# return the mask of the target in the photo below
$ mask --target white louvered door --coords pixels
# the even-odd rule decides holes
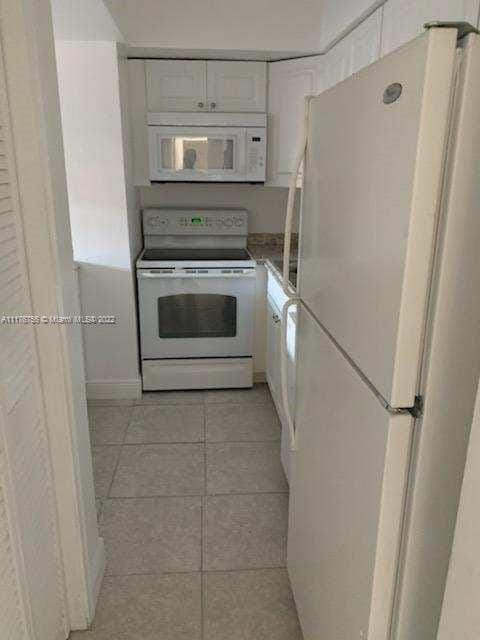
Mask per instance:
[[[0,50],[0,636],[1,640],[63,640],[67,635],[63,573],[53,492],[49,445],[45,422],[34,327],[30,324],[10,324],[5,317],[31,314],[31,303],[22,229],[22,218],[17,189],[12,141],[10,137],[9,114],[2,54]]]

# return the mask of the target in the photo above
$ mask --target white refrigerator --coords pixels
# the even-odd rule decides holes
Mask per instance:
[[[324,93],[309,100],[298,280],[298,346],[294,449],[291,460],[288,568],[305,640],[434,640],[440,613],[480,365],[480,37],[473,33],[459,40],[456,28],[432,28],[416,39]]]

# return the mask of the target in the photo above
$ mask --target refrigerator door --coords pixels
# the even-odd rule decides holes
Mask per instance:
[[[425,399],[423,415],[415,426],[415,442],[404,541],[403,559],[397,611],[397,624],[392,639],[418,638],[424,640],[436,640],[443,599],[443,593],[449,562],[480,369],[480,264],[479,260],[480,232],[479,204],[480,200],[479,160],[480,152],[480,36],[472,34],[462,42],[463,57],[459,71],[459,89],[456,93],[454,123],[446,175],[447,183],[443,205],[440,239],[442,250],[438,255],[430,303],[434,320],[427,334],[427,348],[420,390]],[[459,631],[450,637],[464,640],[480,636],[480,625],[475,636],[464,635]]]
[[[456,29],[433,29],[328,91],[311,100],[302,215],[299,294],[314,314],[387,401],[394,407],[412,407],[416,390],[442,180],[442,171],[455,66]]]
[[[298,449],[292,457],[288,555],[288,569],[305,640],[349,640],[353,638],[386,639],[391,614],[408,466],[408,456],[413,420],[410,414],[391,415],[339,351],[304,307],[299,306],[299,360],[296,416]]]

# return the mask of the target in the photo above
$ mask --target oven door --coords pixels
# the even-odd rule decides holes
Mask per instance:
[[[251,356],[253,349],[253,333],[255,290],[255,269],[238,270],[242,273],[225,273],[220,269],[209,269],[207,273],[164,272],[155,270],[137,270],[138,284],[140,328],[142,359],[175,358],[232,357]]]
[[[244,127],[223,128],[219,127],[149,126],[150,180],[155,181],[246,181],[246,145],[247,131]]]

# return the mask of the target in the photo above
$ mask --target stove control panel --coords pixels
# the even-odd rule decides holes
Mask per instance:
[[[225,210],[215,209],[211,210],[201,209],[144,209],[143,214],[143,232],[145,236],[152,235],[237,235],[246,236],[248,232],[248,213],[244,210]]]

